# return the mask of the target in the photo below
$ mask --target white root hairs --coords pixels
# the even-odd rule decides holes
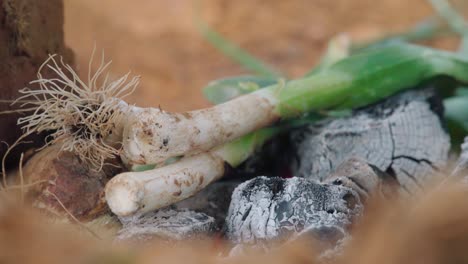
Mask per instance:
[[[88,78],[87,83],[81,80],[71,66],[63,62],[63,57],[58,62],[55,55],[50,55],[38,70],[37,79],[30,84],[39,84],[39,89],[35,90],[27,88],[20,90],[21,96],[14,103],[26,109],[31,110],[30,114],[18,119],[18,125],[21,125],[25,135],[47,131],[53,131],[48,137],[44,147],[59,142],[62,146],[61,150],[70,151],[78,154],[82,160],[89,162],[92,167],[101,170],[105,160],[119,155],[120,145],[104,141],[113,133],[117,133],[126,114],[121,100],[116,99],[125,97],[132,93],[139,82],[139,75],[129,79],[129,73],[114,81],[109,81],[108,68],[111,62],[105,62],[103,55],[99,67],[93,75],[91,71],[91,66],[94,56],[94,52],[89,64]],[[44,78],[42,74],[45,68],[57,76],[53,78]]]

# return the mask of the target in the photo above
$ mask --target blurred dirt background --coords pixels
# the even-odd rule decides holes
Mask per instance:
[[[177,111],[194,109],[210,105],[203,98],[200,90],[209,80],[244,73],[243,69],[225,57],[202,38],[193,24],[195,5],[193,0],[141,0],[137,1],[115,0],[65,0],[65,43],[75,51],[77,64],[82,73],[86,73],[91,52],[95,43],[99,51],[104,48],[107,57],[113,60],[113,71],[117,76],[130,70],[135,74],[143,76],[140,87],[129,100],[143,106],[160,106],[167,110]],[[369,40],[389,33],[403,31],[434,13],[426,0],[332,0],[235,0],[199,0],[202,18],[210,25],[236,43],[291,76],[298,76],[304,73],[315,64],[326,47],[327,41],[337,33],[346,32],[356,41]],[[453,49],[457,44],[457,38],[447,38],[430,43],[442,48]]]
[[[62,0],[37,1],[33,0],[0,0],[0,127],[0,155],[2,159],[8,147],[12,145],[23,132],[16,124],[20,115],[11,113],[18,107],[9,105],[11,101],[17,99],[20,95],[17,90],[27,86],[34,87],[28,84],[36,77],[36,73],[39,67],[47,58],[49,54],[61,54],[66,62],[73,65],[73,52],[65,46],[63,30],[64,17],[63,4]],[[6,163],[18,164],[17,159],[21,153],[35,145],[22,144],[13,149],[11,153],[7,158]],[[36,146],[43,145],[42,136],[34,135],[24,140],[34,142]],[[46,70],[44,76],[50,76]]]

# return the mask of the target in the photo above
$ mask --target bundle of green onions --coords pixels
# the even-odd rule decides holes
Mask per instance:
[[[300,121],[305,114],[332,111],[349,110],[371,104],[438,76],[448,76],[460,83],[468,84],[468,60],[463,59],[457,54],[404,43],[377,46],[348,56],[345,39],[341,37],[331,44],[330,54],[316,70],[297,80],[278,81],[271,77],[250,77],[242,84],[235,86],[233,95],[244,94],[231,100],[224,87],[233,87],[232,83],[240,84],[238,79],[213,83],[205,91],[209,98],[219,104],[210,108],[182,113],[170,113],[157,108],[141,108],[127,104],[120,98],[136,86],[137,78],[126,82],[128,76],[113,82],[104,81],[100,86],[96,81],[108,65],[104,63],[98,72],[89,78],[87,83],[80,80],[68,65],[61,66],[52,58],[46,66],[57,73],[59,77],[55,79],[44,79],[39,75],[40,90],[23,90],[24,96],[19,100],[32,107],[35,113],[19,120],[28,133],[53,130],[53,141],[61,141],[65,149],[75,151],[98,167],[109,157],[119,155],[128,166],[156,164],[157,168],[148,170],[127,172],[116,176],[106,185],[106,199],[112,211],[117,215],[126,216],[149,211],[166,206],[191,196],[224,175],[226,164],[235,168],[250,156],[256,148],[272,137],[295,123],[283,122],[287,120]],[[168,159],[180,159],[170,165],[163,165]],[[69,72],[63,72],[62,67]]]
[[[468,61],[462,60],[455,54],[407,44],[395,44],[350,56],[337,62],[326,69],[301,79],[275,84],[207,109],[196,112],[197,118],[195,123],[184,122],[179,131],[192,131],[192,127],[198,127],[200,136],[207,139],[203,148],[197,147],[185,153],[177,153],[188,155],[177,162],[167,166],[141,172],[129,172],[118,175],[109,182],[106,189],[106,199],[113,212],[119,215],[129,215],[139,212],[144,212],[159,208],[189,197],[224,174],[224,162],[235,167],[247,158],[256,147],[272,136],[281,131],[281,126],[257,130],[259,128],[273,124],[278,121],[297,118],[306,113],[333,110],[346,110],[371,104],[403,90],[415,87],[422,82],[439,75],[449,76],[462,83],[468,83]],[[153,139],[132,132],[132,142],[124,141],[124,149],[126,144],[142,144]],[[200,125],[211,122],[217,130],[210,129],[204,130]],[[142,157],[150,153],[153,145],[145,146],[148,152],[139,153]],[[235,140],[222,146],[207,145],[214,142],[220,143]],[[135,125],[126,128],[130,131],[141,128]],[[217,135],[212,142],[209,138],[214,132]],[[208,151],[201,154],[191,155],[201,150]],[[233,137],[224,137],[223,130]],[[172,131],[176,131],[176,126],[170,124]],[[248,136],[238,137],[252,131]],[[193,146],[184,142],[185,147]],[[228,121],[215,124],[219,120]],[[208,114],[200,118],[202,113]],[[145,124],[150,122],[145,118]]]

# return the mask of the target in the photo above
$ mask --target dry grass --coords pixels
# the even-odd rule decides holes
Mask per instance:
[[[219,253],[226,246],[213,240],[198,241],[194,243],[180,243],[175,246],[167,243],[156,243],[138,248],[133,246],[114,245],[108,241],[100,241],[74,227],[52,224],[36,213],[27,208],[20,207],[13,203],[5,202],[0,207],[0,263],[178,263],[182,264],[193,263],[240,263],[244,264],[263,263],[273,264],[288,263],[315,263],[317,251],[311,243],[293,243],[266,254],[256,254],[226,258],[220,257]],[[370,204],[366,215],[353,230],[354,237],[341,257],[335,260],[336,263],[357,263],[361,264],[390,263],[466,263],[468,259],[468,208],[466,204],[468,193],[467,187],[449,183],[443,186],[435,188],[409,201],[375,201]]]

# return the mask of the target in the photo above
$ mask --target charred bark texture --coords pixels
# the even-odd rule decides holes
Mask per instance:
[[[15,100],[18,96],[18,90],[29,85],[29,82],[36,78],[36,72],[48,55],[56,53],[64,56],[64,62],[72,63],[73,57],[72,51],[65,47],[64,40],[63,25],[64,21],[62,0],[49,0],[45,1],[29,0],[0,0],[0,100]],[[0,140],[10,145],[21,135],[21,130],[16,124],[18,114],[0,115]],[[19,145],[11,154],[8,160],[11,165],[17,166],[17,160],[19,156],[29,146]],[[15,109],[6,103],[0,103],[0,111],[6,111]],[[3,142],[0,146],[0,157],[4,156],[7,146]],[[29,139],[41,145],[42,141],[37,136]]]
[[[323,227],[328,227],[334,232],[329,236],[323,232],[321,238],[335,237],[336,229],[343,230],[350,223],[352,218],[361,213],[362,205],[358,194],[348,187],[336,185],[315,183],[306,179],[294,177],[290,179],[258,177],[241,184],[234,191],[226,222],[227,236],[235,243],[249,244],[275,241],[279,242],[292,236],[298,235],[307,230],[326,231]]]
[[[354,190],[360,195],[361,200],[365,200],[371,195],[375,194],[379,195],[383,198],[390,198],[395,194],[399,187],[399,183],[394,176],[382,171],[375,166],[366,162],[367,161],[357,158],[351,158],[343,163],[331,174],[326,177],[323,181],[325,183],[329,183],[335,185],[345,186]]]
[[[378,104],[354,112],[352,116],[324,122],[319,125],[312,125],[298,130],[292,133],[292,140],[295,150],[293,166],[293,175],[313,179],[322,180],[345,161],[353,157],[362,159],[375,166],[381,170],[395,176],[404,191],[412,192],[420,189],[425,181],[431,178],[440,169],[446,165],[450,146],[450,140],[441,122],[441,118],[443,110],[441,102],[432,89],[412,90],[392,97]]]

